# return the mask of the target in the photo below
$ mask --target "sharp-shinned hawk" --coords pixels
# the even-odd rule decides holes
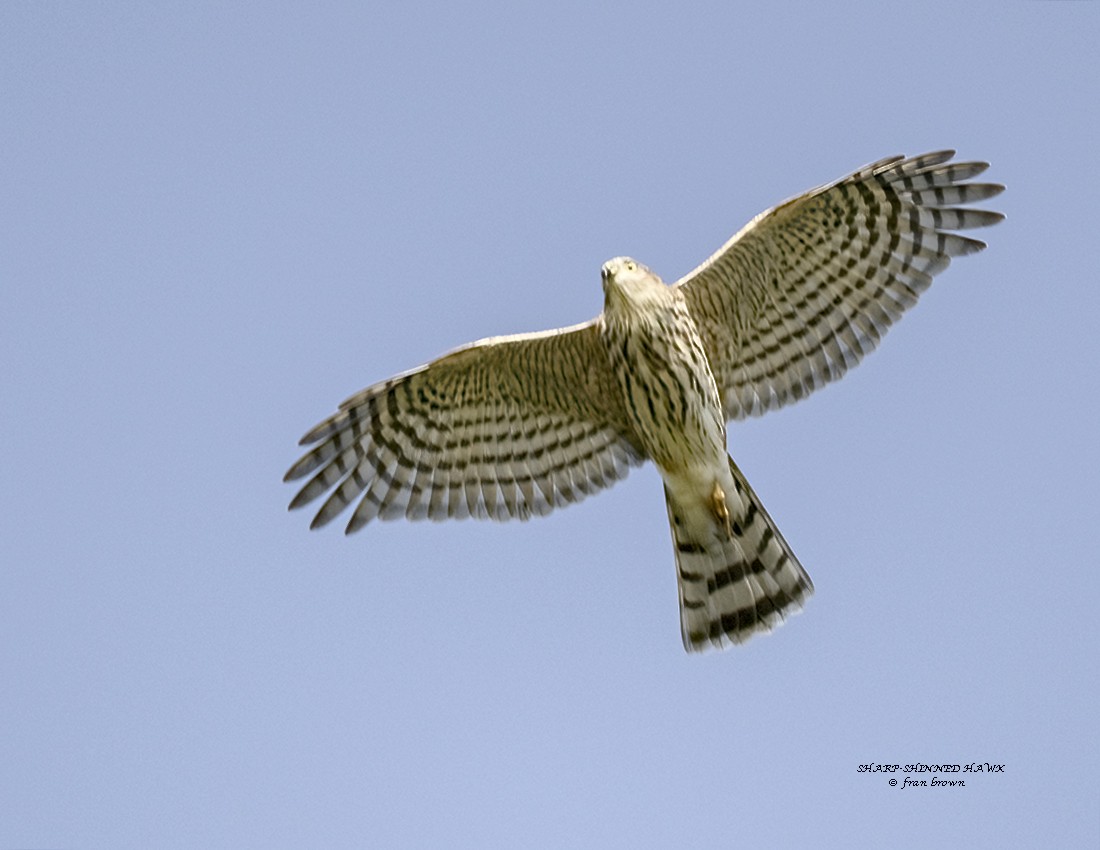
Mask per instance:
[[[910,158],[890,157],[786,202],[755,218],[703,264],[671,286],[632,258],[614,258],[603,265],[604,311],[589,322],[561,329],[480,340],[358,393],[301,439],[311,449],[286,473],[286,481],[310,476],[289,506],[296,509],[328,493],[311,525],[323,526],[356,501],[346,532],[357,531],[373,519],[526,518],[575,502],[624,477],[632,466],[653,459],[664,482],[677,566],[683,644],[690,651],[740,642],[771,629],[803,604],[813,590],[812,582],[726,450],[726,422],[779,408],[842,376],[872,349],[953,257],[978,252],[985,244],[949,231],[992,225],[1004,218],[1000,213],[957,206],[995,197],[1004,187],[967,181],[986,170],[986,162],[951,163],[952,150]]]

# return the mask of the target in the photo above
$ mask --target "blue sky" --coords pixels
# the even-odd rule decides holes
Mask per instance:
[[[1100,749],[1096,737],[1098,556],[1096,223],[1100,5],[1086,3],[896,5],[394,4],[6,4],[0,5],[0,429],[0,725],[0,847],[727,846],[1094,846],[1100,838]],[[684,274],[762,209],[882,156],[944,148],[993,163],[987,177],[1008,185],[986,253],[956,262],[864,364],[806,402],[730,429],[730,449],[817,585],[805,613],[743,648],[691,658],[681,649],[671,546],[658,474],[648,466],[594,500],[531,523],[374,524],[350,539],[284,509],[294,490],[280,482],[301,434],[354,391],[474,338],[574,324],[600,311],[600,263],[630,253],[670,280]],[[898,789],[860,763],[1005,763],[1005,774],[965,776],[966,788]]]

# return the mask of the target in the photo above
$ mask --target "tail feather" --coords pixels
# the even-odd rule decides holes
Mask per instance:
[[[688,521],[687,508],[678,504],[666,486],[666,498],[677,564],[683,643],[688,652],[742,643],[755,634],[770,631],[792,613],[799,611],[813,591],[813,584],[735,463],[729,458],[732,487],[724,487],[729,520],[728,526],[715,516],[702,534],[698,522]]]

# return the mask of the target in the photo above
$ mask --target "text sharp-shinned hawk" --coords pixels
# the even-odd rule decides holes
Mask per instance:
[[[301,439],[311,449],[288,470],[286,480],[309,478],[289,505],[293,510],[327,494],[311,525],[323,526],[355,502],[346,532],[357,531],[373,519],[528,518],[568,505],[623,478],[631,467],[652,459],[663,480],[676,563],[683,645],[690,651],[741,643],[758,632],[768,632],[808,600],[813,583],[726,449],[726,422],[764,413],[803,398],[857,365],[954,257],[978,252],[985,243],[952,232],[1002,221],[1001,213],[959,206],[996,197],[1004,186],[970,180],[987,169],[985,162],[951,162],[953,150],[912,157],[889,157],[777,206],[752,220],[704,263],[670,286],[633,258],[617,257],[602,265],[604,310],[592,321],[561,329],[483,339],[361,391]]]

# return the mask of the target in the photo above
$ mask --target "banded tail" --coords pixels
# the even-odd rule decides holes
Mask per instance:
[[[688,652],[746,642],[753,634],[769,632],[789,615],[800,610],[814,589],[811,581],[731,457],[728,462],[732,480],[723,484],[728,522],[708,511],[706,529],[690,518],[699,518],[699,510],[692,511],[676,502],[666,485],[665,491],[677,565],[683,643]]]

